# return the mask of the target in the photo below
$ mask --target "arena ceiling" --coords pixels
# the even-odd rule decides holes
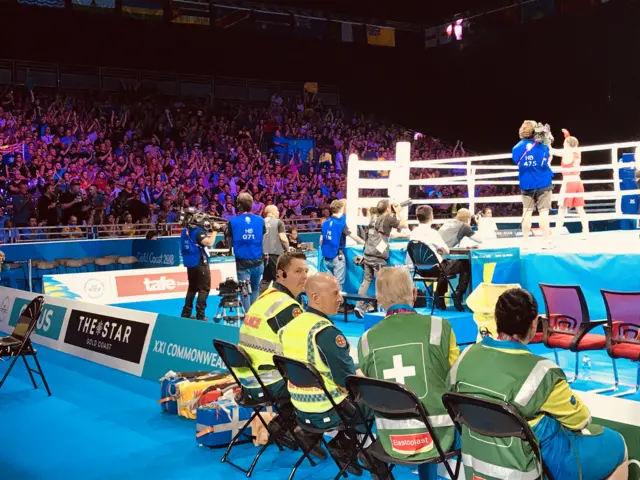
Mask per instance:
[[[263,0],[260,4],[310,11],[321,12],[325,14],[345,15],[357,18],[393,21],[432,25],[450,21],[455,15],[462,14],[479,14],[496,9],[519,3],[519,0],[345,0]]]

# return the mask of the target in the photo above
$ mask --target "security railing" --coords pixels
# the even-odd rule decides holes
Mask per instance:
[[[149,232],[155,232],[159,236],[178,236],[183,228],[178,222],[166,223],[83,225],[64,225],[52,227],[45,226],[0,228],[0,244],[39,242],[108,239],[145,238]],[[307,216],[298,217],[282,219],[288,233],[294,228],[301,233],[320,232],[322,218]]]

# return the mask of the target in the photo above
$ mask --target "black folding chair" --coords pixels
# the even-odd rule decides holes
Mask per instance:
[[[433,314],[435,308],[436,288],[439,280],[446,280],[448,284],[450,291],[454,290],[451,281],[457,275],[447,275],[443,266],[436,254],[429,245],[412,239],[407,246],[407,252],[413,264],[413,282],[422,282],[427,292],[429,291],[428,283],[432,283],[431,290],[431,314]],[[449,295],[444,295],[445,298],[453,298]]]
[[[340,470],[334,480],[338,479],[342,476],[347,477],[346,470],[352,463],[357,465],[357,457],[363,447],[364,442],[357,442],[358,434],[352,427],[352,420],[344,412],[340,406],[335,403],[325,386],[322,376],[312,364],[277,355],[273,356],[274,363],[287,384],[291,383],[300,388],[309,388],[320,389],[329,400],[340,421],[338,425],[330,427],[319,427],[306,423],[297,417],[298,425],[305,431],[318,437],[309,448],[313,449],[319,442],[325,447]],[[356,439],[356,445],[349,462],[342,465],[331,451],[324,437],[324,434],[335,431],[346,431],[350,437]],[[292,480],[304,457],[303,455],[295,464],[289,477]]]
[[[43,308],[44,304],[44,296],[38,296],[31,301],[20,316],[16,325],[10,336],[0,338],[0,359],[7,357],[14,357],[0,382],[0,389],[9,375],[19,357],[22,357],[24,363],[34,388],[38,388],[33,375],[34,373],[40,376],[49,396],[51,396],[51,392],[37,357],[37,353],[31,342],[30,337],[34,330]],[[26,360],[26,356],[32,356],[36,365],[36,369],[32,369]]]
[[[365,405],[372,410],[377,417],[382,417],[393,420],[417,420],[424,424],[439,455],[431,459],[421,460],[399,459],[389,455],[384,449],[380,441],[375,439],[371,430],[368,428],[367,435],[375,442],[365,451],[366,455],[370,454],[379,460],[390,465],[386,473],[379,473],[380,480],[394,479],[392,472],[395,465],[415,466],[425,464],[443,464],[452,480],[458,479],[461,462],[460,450],[453,450],[445,451],[442,447],[429,420],[429,415],[424,406],[414,393],[399,383],[359,376],[348,376],[347,381],[347,387],[356,402]],[[448,461],[457,456],[455,471],[451,467]]]
[[[497,438],[505,438],[514,437],[529,444],[537,463],[538,471],[542,470],[538,479],[544,480],[545,476],[549,480],[554,480],[543,460],[537,440],[528,423],[513,406],[503,402],[489,400],[470,395],[449,392],[444,394],[442,398],[443,402],[459,432],[463,432],[460,425],[464,425],[472,431],[481,435]]]
[[[248,470],[237,465],[228,459],[231,450],[245,430],[249,427],[254,418],[258,418],[269,432],[267,424],[260,414],[262,409],[271,406],[275,413],[282,416],[284,427],[280,432],[284,435],[287,430],[286,426],[295,424],[294,419],[285,417],[279,409],[278,399],[274,397],[270,391],[264,384],[253,366],[249,357],[242,347],[214,338],[213,344],[220,357],[242,390],[241,394],[236,396],[236,402],[241,406],[252,409],[253,413],[250,418],[238,432],[232,440],[222,458],[222,463],[227,462],[250,477],[260,457],[271,443],[275,443],[281,452],[283,449],[277,434],[270,434],[268,443],[263,445],[257,454]],[[248,368],[254,377],[252,380],[261,390],[259,397],[264,400],[255,400],[247,391],[234,372],[232,368]],[[314,462],[305,451],[303,458],[307,458],[314,467]]]

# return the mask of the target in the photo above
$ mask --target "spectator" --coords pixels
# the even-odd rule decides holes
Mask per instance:
[[[28,225],[29,219],[33,214],[35,210],[35,207],[33,203],[31,194],[28,193],[28,184],[26,181],[22,181],[19,185],[19,193],[13,195],[13,206],[14,210],[13,219],[13,224],[17,227],[23,227]]]
[[[70,215],[68,225],[62,228],[61,234],[63,238],[83,238],[84,235],[81,229],[78,225],[78,220],[76,216]]]
[[[38,220],[36,217],[32,216],[29,220],[28,228],[22,228],[20,231],[20,236],[21,240],[26,241],[42,241],[47,239],[47,236],[41,227],[39,229]]]

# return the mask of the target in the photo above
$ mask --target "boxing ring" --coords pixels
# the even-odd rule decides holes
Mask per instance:
[[[476,187],[484,185],[518,186],[518,166],[513,164],[511,153],[429,160],[410,160],[410,142],[397,142],[395,161],[362,161],[354,154],[349,156],[347,186],[347,218],[350,229],[355,230],[358,225],[367,225],[368,221],[361,213],[361,209],[375,206],[380,199],[387,199],[399,203],[409,199],[410,186],[462,186],[467,188],[467,196],[457,198],[413,199],[412,205],[427,204],[432,206],[461,204],[466,206],[472,213],[476,212],[477,205],[496,204],[521,204],[521,195],[476,196]],[[633,214],[623,213],[622,202],[640,194],[638,188],[621,190],[621,169],[631,170],[635,168],[635,162],[620,163],[620,156],[625,153],[632,153],[639,146],[640,141],[580,147],[575,150],[583,153],[583,167],[561,170],[557,156],[550,163],[555,176],[553,185],[561,185],[560,173],[587,173],[586,177],[591,177],[591,172],[600,172],[610,178],[583,178],[582,182],[585,186],[585,193],[565,193],[562,198],[584,197],[588,211],[593,212],[588,216],[590,221],[618,219],[637,221],[640,217],[637,213]],[[411,179],[411,171],[420,169],[465,171],[463,175],[444,175],[434,178]],[[522,216],[492,218],[498,224],[521,224]],[[389,171],[389,178],[364,178],[361,173]],[[387,195],[363,196],[359,193],[362,189],[387,190]],[[590,158],[598,153],[600,163],[584,167],[584,158]],[[566,215],[565,223],[576,221],[576,215]],[[593,190],[596,185],[608,187],[605,191]],[[553,202],[561,200],[559,193],[553,193]],[[608,157],[608,161],[602,162],[602,157]],[[442,219],[433,223],[442,223]]]
[[[369,223],[369,218],[362,213],[384,199],[400,204],[410,198],[410,187],[461,187],[466,195],[457,197],[412,198],[411,205],[432,205],[435,214],[440,206],[456,205],[468,208],[473,215],[482,207],[513,203],[521,209],[521,195],[485,196],[476,190],[481,186],[518,186],[518,166],[513,164],[511,153],[429,160],[411,160],[411,146],[407,141],[396,144],[396,161],[362,161],[355,155],[349,156],[347,186],[347,223],[351,231]],[[530,239],[526,249],[520,249],[520,284],[535,296],[542,314],[545,306],[538,283],[580,285],[583,290],[592,319],[606,319],[606,310],[599,289],[640,292],[640,239],[637,230],[620,230],[589,233],[584,240],[581,235],[556,232],[554,228],[557,214],[549,216],[554,249],[546,249],[541,237]],[[560,168],[560,158],[554,157],[551,162],[554,178],[553,207],[564,198],[584,197],[589,222],[623,221],[634,229],[640,217],[637,212],[640,191],[634,182],[635,162],[626,157],[624,162],[620,161],[623,155],[633,153],[640,141],[581,147],[583,165],[574,169]],[[560,366],[571,374],[576,361],[588,362],[591,368],[590,377],[576,381],[574,388],[583,392],[582,396],[599,422],[616,428],[624,433],[627,440],[639,438],[640,393],[621,400],[588,392],[613,383],[610,358],[604,351],[581,356],[578,361],[572,352],[561,352]],[[498,231],[508,234],[487,236],[482,231],[480,249],[514,249],[522,246],[521,213],[517,216],[493,216]],[[585,193],[559,195],[563,172],[580,172],[585,189]],[[624,367],[625,385],[634,386],[637,366],[629,361]],[[553,359],[553,353],[540,344],[530,347],[536,353]],[[629,478],[640,478],[640,462],[632,460]],[[632,441],[630,459],[640,458],[640,442]],[[564,218],[565,224],[580,221],[578,215],[570,210]],[[455,330],[460,320],[447,311],[439,313],[450,320]],[[421,178],[423,169],[440,172],[440,176]],[[371,172],[388,171],[388,178],[371,178]],[[401,214],[407,219],[408,207],[404,207]],[[534,228],[537,224],[537,212],[532,218]],[[541,233],[532,228],[532,236],[537,237]],[[433,223],[443,223],[447,219],[435,219]],[[409,219],[409,225],[417,224],[416,219]],[[448,218],[454,218],[454,213],[449,213]]]

